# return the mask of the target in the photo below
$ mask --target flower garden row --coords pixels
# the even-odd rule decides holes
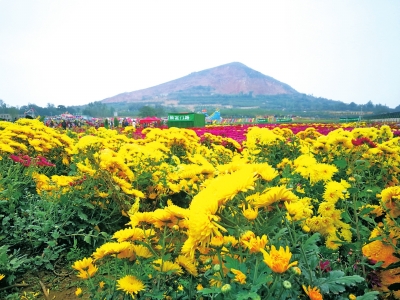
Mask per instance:
[[[148,299],[370,299],[389,297],[400,298],[400,253],[398,244],[400,207],[400,131],[387,125],[370,127],[338,124],[243,126],[206,127],[202,129],[148,128],[138,133],[130,126],[120,130],[86,128],[78,132],[49,128],[38,120],[21,120],[14,123],[0,122],[0,213],[3,218],[2,241],[7,251],[23,246],[47,259],[41,267],[54,268],[54,261],[64,252],[75,259],[71,266],[83,281],[75,293],[95,299],[143,298]],[[47,239],[35,241],[35,227],[16,235],[8,231],[23,223],[26,219],[45,219],[49,228],[40,234]],[[16,276],[10,268],[2,270],[3,278],[10,285]]]

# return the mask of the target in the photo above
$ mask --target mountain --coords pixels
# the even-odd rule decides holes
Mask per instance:
[[[189,97],[215,97],[219,95],[227,96],[242,95],[258,96],[263,95],[267,96],[274,95],[294,95],[299,93],[290,86],[275,79],[250,68],[239,62],[230,63],[193,73],[183,77],[152,87],[131,92],[124,93],[102,100],[103,103],[155,102],[165,102],[169,100],[180,100]]]

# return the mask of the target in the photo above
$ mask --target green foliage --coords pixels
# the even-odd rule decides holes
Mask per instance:
[[[375,291],[370,291],[372,292],[368,292],[361,296],[357,296],[356,300],[374,300],[378,299],[379,292]]]
[[[25,167],[21,164],[15,163],[5,157],[0,162],[0,217],[1,221],[0,234],[0,242],[4,245],[2,249],[0,274],[4,271],[7,276],[6,280],[10,284],[15,278],[15,273],[21,273],[28,268],[38,270],[42,269],[53,270],[56,262],[62,259],[65,253],[69,254],[68,259],[76,259],[78,254],[73,257],[74,250],[84,248],[91,252],[99,243],[108,239],[109,235],[100,229],[101,222],[113,218],[108,227],[117,228],[121,225],[118,221],[120,217],[116,219],[108,213],[96,213],[96,209],[103,210],[93,205],[75,193],[58,197],[46,194],[38,195],[35,188],[35,183],[30,175],[35,171],[39,171],[36,166]],[[12,251],[13,255],[8,255],[8,261],[5,260],[7,251]],[[46,169],[41,168],[40,172],[46,173]],[[118,216],[120,212],[118,208]],[[67,250],[72,246],[71,250]]]
[[[114,112],[114,108],[100,101],[95,101],[97,102],[92,102],[83,108],[82,113],[85,115],[87,115],[95,117],[107,117],[112,116]]]
[[[114,117],[113,121],[114,125],[114,128],[117,128],[119,125],[119,121],[117,117]]]
[[[357,284],[365,281],[365,279],[360,276],[356,275],[348,276],[344,276],[344,272],[337,270],[328,272],[329,277],[325,278],[320,278],[315,282],[320,288],[322,293],[330,293],[337,294],[345,291],[346,290],[345,286],[354,286]]]
[[[16,279],[18,275],[27,270],[31,259],[27,258],[26,254],[21,254],[19,249],[11,250],[8,245],[2,245],[0,248],[0,274],[5,275],[4,281],[9,285],[13,284]]]
[[[139,116],[142,117],[155,116],[160,117],[165,115],[166,114],[164,109],[163,107],[158,105],[158,106],[153,107],[151,106],[142,106],[139,110]]]
[[[24,200],[16,210],[14,214],[7,214],[7,212],[3,212],[2,226],[0,232],[4,239],[14,249],[19,248],[25,253],[29,253],[33,260],[35,267],[39,268],[43,267],[50,270],[54,268],[53,263],[59,259],[62,253],[75,242],[79,241],[80,245],[86,245],[87,248],[94,249],[99,241],[107,237],[107,235],[94,229],[94,224],[98,221],[92,218],[88,215],[86,206],[78,203],[80,203],[79,199],[75,199],[74,204],[67,198],[62,198],[58,201],[52,202],[42,198],[37,195],[25,194]]]

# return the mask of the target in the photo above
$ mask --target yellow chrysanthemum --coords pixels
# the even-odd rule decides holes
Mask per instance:
[[[127,275],[116,281],[118,282],[117,283],[117,289],[123,291],[127,294],[130,294],[133,298],[133,294],[138,294],[140,291],[145,290],[145,286],[143,282],[135,277],[131,275]]]
[[[130,224],[133,228],[140,225],[148,224],[152,224],[154,220],[152,212],[136,212],[135,214],[131,215],[129,215],[130,219],[129,226]]]
[[[249,230],[241,234],[240,238],[240,242],[248,241],[252,238],[255,238],[255,233]]]
[[[129,250],[133,248],[131,243],[127,241],[122,241],[124,242],[109,242],[104,244],[98,248],[96,250],[92,255],[96,261],[97,260],[104,258],[103,257],[113,254],[118,254],[122,252],[131,251]]]
[[[157,228],[161,228],[165,226],[171,227],[179,222],[179,219],[174,215],[172,211],[167,208],[163,209],[157,209],[153,211],[152,216],[152,221],[153,225]]]
[[[136,240],[142,240],[144,237],[144,233],[143,229],[139,228],[125,228],[114,233],[113,237],[111,238],[117,239],[118,242],[121,242],[129,240],[133,241]]]
[[[384,208],[388,210],[389,214],[394,218],[397,218],[400,214],[400,186],[396,186],[392,187],[389,187],[384,189],[379,196],[381,199]]]
[[[271,181],[279,175],[278,171],[268,164],[266,163],[262,164],[254,164],[254,170],[265,180],[269,182]]]
[[[269,188],[268,188],[257,198],[252,201],[252,206],[256,208],[266,207],[271,205],[279,201],[294,201],[298,200],[298,197],[292,192],[284,186],[277,186]]]
[[[234,198],[239,192],[245,192],[249,190],[253,190],[256,179],[257,179],[256,174],[253,170],[252,166],[246,166],[230,174],[221,175],[209,181],[204,189],[199,192],[192,200],[189,209],[195,212],[208,212],[212,214],[215,214],[219,207],[229,200]]]
[[[310,217],[313,215],[313,207],[311,204],[312,199],[307,197],[305,197],[295,201],[289,202],[285,201],[284,204],[287,211],[289,215],[291,220],[295,221],[299,221]]]
[[[333,230],[334,231],[336,230],[334,226],[333,225],[334,219],[333,221],[330,217],[320,216],[314,216],[312,217],[307,219],[305,224],[309,227],[312,232],[318,232],[324,235],[326,235]]]
[[[227,248],[229,246],[235,247],[238,243],[239,241],[233,236],[225,236],[224,234],[224,244]]]
[[[340,199],[344,199],[347,197],[345,191],[346,193],[346,186],[341,182],[331,181],[325,184],[325,190],[323,195],[323,199],[328,202],[335,203]]]
[[[198,272],[195,263],[191,259],[185,256],[181,255],[180,255],[176,258],[175,262],[184,268],[187,272],[193,276],[198,276]]]
[[[153,256],[153,253],[146,247],[142,245],[134,245],[132,246],[134,253],[135,251],[136,256],[145,258],[149,258]]]
[[[268,243],[268,239],[266,235],[264,235],[260,238],[259,236],[255,237],[251,237],[247,240],[241,240],[244,245],[249,249],[250,253],[255,253],[260,251],[260,249],[264,249],[267,243]]]
[[[278,251],[273,244],[269,253],[264,250],[265,249],[259,249],[262,253],[264,258],[264,262],[270,267],[273,272],[278,273],[283,273],[287,271],[290,267],[297,265],[297,261],[290,263],[289,264],[292,254],[290,251],[288,246],[287,245],[285,250],[283,247],[280,247]]]
[[[75,292],[75,295],[78,296],[82,294],[82,289],[78,287]]]
[[[338,171],[337,167],[333,165],[325,164],[321,163],[317,163],[317,164],[311,166],[310,169],[310,183],[313,184],[319,181],[324,181],[326,182],[331,180],[333,175]]]
[[[339,249],[339,248],[341,245],[341,240],[335,235],[337,234],[330,234],[326,237],[325,244],[328,249],[335,250]]]
[[[370,242],[362,247],[362,251],[365,256],[377,262],[381,261],[383,262],[382,267],[384,268],[388,266],[393,263],[400,261],[398,260],[400,259],[395,256],[394,255],[395,251],[394,247],[379,240],[378,240]]]
[[[93,259],[91,258],[83,258],[82,260],[74,261],[76,262],[72,265],[72,269],[73,268],[80,272],[79,273],[77,276],[83,279],[86,279],[91,277],[96,273],[98,269],[93,263]]]
[[[207,246],[213,236],[217,235],[222,235],[220,231],[226,232],[227,230],[217,223],[220,219],[218,216],[205,213],[197,212],[199,213],[192,213],[189,219],[189,227],[188,234],[193,240],[198,242],[202,246]]]
[[[243,215],[246,219],[251,221],[252,220],[256,219],[258,215],[258,210],[256,207],[255,209],[248,207],[250,208],[244,209],[243,210]]]
[[[323,299],[322,295],[317,287],[313,287],[313,288],[310,286],[306,287],[305,285],[302,285],[304,291],[308,296],[310,300],[321,300]]]
[[[381,291],[383,295],[381,295],[387,299],[400,299],[400,289],[396,287],[400,284],[400,267],[395,268],[381,271],[379,275],[381,285],[380,287],[376,287],[377,290]]]
[[[209,245],[212,247],[221,247],[224,243],[224,237],[220,235],[216,236],[214,236],[212,237]]]
[[[246,278],[247,278],[245,274],[239,270],[232,268],[229,270],[235,275],[234,280],[235,281],[240,283],[241,284],[245,284],[246,282]]]
[[[169,261],[163,261],[162,259],[158,259],[154,261],[153,262],[153,266],[157,271],[164,272],[169,272],[180,275],[180,274],[184,273],[183,272],[180,265],[177,263],[176,263]]]

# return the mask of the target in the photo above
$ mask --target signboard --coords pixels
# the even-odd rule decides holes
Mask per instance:
[[[187,121],[194,121],[194,114],[169,114],[168,117],[168,121],[170,122]]]

